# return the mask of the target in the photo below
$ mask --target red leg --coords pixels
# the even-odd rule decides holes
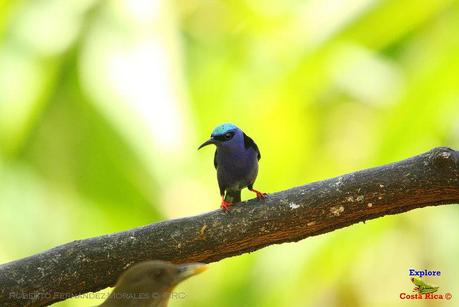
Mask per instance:
[[[227,201],[224,199],[224,195],[222,195],[222,199],[220,208],[224,210],[225,211],[229,210],[229,206],[233,205],[232,204],[232,203]]]
[[[261,192],[256,190],[252,188],[249,188],[249,190],[255,193],[256,193],[256,195],[257,199],[261,199],[267,197],[268,194],[266,193]]]

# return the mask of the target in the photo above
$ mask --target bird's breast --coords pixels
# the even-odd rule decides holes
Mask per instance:
[[[221,151],[223,152],[218,151],[217,156],[217,163],[225,168],[230,168],[236,170],[247,170],[257,165],[258,163],[255,151],[251,150],[246,150],[239,152],[229,152]]]
[[[255,180],[258,170],[258,159],[255,151],[249,149],[239,152],[222,152],[218,151],[217,156],[217,172],[218,180],[223,183],[224,186],[230,187],[236,189],[242,189]]]

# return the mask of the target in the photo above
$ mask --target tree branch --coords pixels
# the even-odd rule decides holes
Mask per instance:
[[[121,272],[130,264],[149,259],[169,260],[176,263],[195,262],[213,262],[228,257],[256,250],[269,245],[296,241],[312,236],[328,232],[360,222],[390,214],[395,214],[422,207],[459,202],[459,152],[446,148],[435,148],[429,152],[398,162],[345,175],[271,194],[266,200],[251,200],[231,207],[228,213],[218,210],[195,216],[156,223],[126,231],[68,243],[29,257],[8,263],[0,266],[0,306],[41,306],[65,299],[71,296],[101,289],[113,285]]]

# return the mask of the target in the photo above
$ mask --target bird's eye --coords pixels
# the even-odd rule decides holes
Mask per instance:
[[[228,140],[232,138],[234,134],[230,132],[229,132],[224,135],[224,136],[226,140]]]

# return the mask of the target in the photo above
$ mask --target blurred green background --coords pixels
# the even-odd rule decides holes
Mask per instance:
[[[256,141],[263,153],[256,188],[271,192],[410,157],[439,145],[459,149],[459,1],[437,0],[402,1],[352,0],[225,1],[91,0],[0,0],[0,263],[4,263],[74,240],[132,228],[151,222],[202,213],[219,207],[219,194],[212,162],[213,150],[195,150],[217,124],[229,121],[241,126]],[[453,306],[459,300],[459,239],[458,206],[442,206],[374,220],[296,243],[279,245],[212,264],[207,272],[180,285],[177,291],[187,293],[184,299],[171,299],[171,306],[392,306],[402,303],[410,305]],[[408,277],[408,268],[441,270],[441,278],[429,280],[440,287],[440,293],[452,292],[454,301],[403,302],[399,294],[413,289]],[[98,304],[98,300],[72,299],[55,306],[88,306]],[[244,191],[245,198],[254,196]]]

